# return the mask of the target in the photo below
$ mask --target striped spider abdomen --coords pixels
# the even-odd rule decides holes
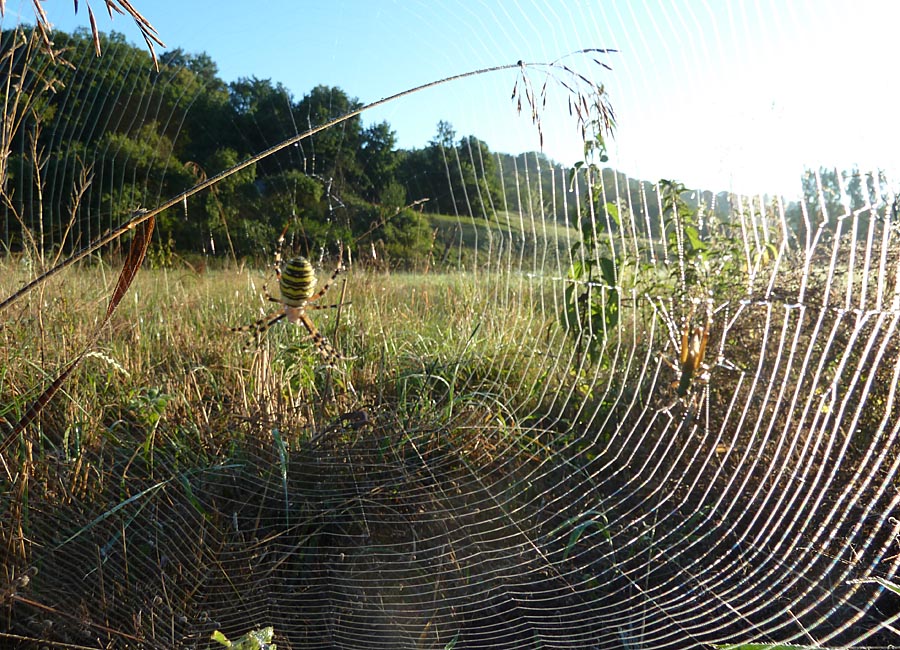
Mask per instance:
[[[281,295],[281,300],[286,307],[300,307],[310,299],[314,294],[316,278],[312,264],[303,256],[291,259],[286,263],[280,273],[279,284]]]

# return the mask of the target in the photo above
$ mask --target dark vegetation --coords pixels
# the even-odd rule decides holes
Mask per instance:
[[[155,72],[149,54],[114,34],[105,39],[103,58],[93,57],[92,35],[84,29],[74,34],[54,33],[56,56],[12,44],[24,36],[18,31],[4,31],[2,45],[12,77],[21,79],[23,87],[38,88],[41,76],[55,79],[29,110],[10,143],[10,188],[0,220],[0,239],[9,250],[18,251],[30,246],[28,230],[40,234],[35,248],[71,250],[127,217],[137,206],[150,207],[266,148],[362,106],[340,88],[319,85],[297,99],[280,83],[250,77],[227,84],[218,77],[216,63],[206,54],[193,55],[177,50],[162,54]],[[171,251],[246,256],[268,251],[286,225],[298,236],[297,247],[308,252],[340,239],[379,246],[397,262],[415,267],[431,248],[435,233],[425,213],[490,215],[504,207],[499,166],[507,157],[493,155],[486,144],[473,136],[458,138],[450,125],[441,121],[436,137],[421,150],[398,150],[395,133],[387,122],[367,126],[357,117],[321,132],[218,183],[212,191],[192,198],[181,210],[171,210],[157,221],[158,244]],[[84,187],[77,207],[73,208],[69,189]],[[426,198],[420,211],[403,207]],[[448,187],[447,158],[454,161]]]

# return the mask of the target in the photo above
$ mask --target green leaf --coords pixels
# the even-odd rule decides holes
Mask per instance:
[[[183,474],[178,477],[184,489],[189,501],[194,509],[204,518],[209,519],[209,515],[205,510],[202,505],[193,492],[190,482],[186,475]]]
[[[285,525],[289,528],[289,512],[288,479],[288,463],[286,446],[278,428],[273,428],[273,435],[279,455],[280,472],[282,483],[284,499],[285,515]]]
[[[618,208],[615,204],[611,202],[607,202],[605,207],[607,214],[611,217],[618,228],[621,228],[621,221]]]
[[[580,168],[584,165],[584,162],[576,162],[573,166],[569,173],[569,190],[574,189],[577,173]]]
[[[602,257],[599,261],[601,276],[608,287],[615,287],[617,283],[616,270],[616,265],[615,260],[607,257]]]
[[[605,312],[606,324],[608,329],[613,329],[618,325],[620,312],[619,305],[619,298],[617,289],[609,292],[607,298]]]
[[[707,247],[700,237],[698,229],[695,226],[684,226],[684,233],[685,237],[689,243],[691,251],[698,251],[705,250]]]
[[[567,275],[568,278],[574,280],[579,280],[583,278],[585,274],[586,267],[585,263],[579,260],[574,262],[571,266]]]
[[[597,528],[604,536],[607,540],[611,540],[611,536],[608,530],[605,516],[603,521],[593,519],[585,521],[574,528],[570,534],[563,556],[564,559],[567,559],[575,545],[587,529],[593,526]]]
[[[900,585],[879,577],[874,578],[864,579],[855,581],[852,582],[867,583],[872,583],[880,585],[885,588],[894,593],[900,596]]]
[[[227,646],[239,650],[275,650],[276,646],[271,643],[274,633],[274,628],[270,626],[256,630],[251,631],[234,642],[227,642]]]

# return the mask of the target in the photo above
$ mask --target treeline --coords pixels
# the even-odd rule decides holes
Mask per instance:
[[[124,221],[134,209],[152,207],[272,146],[359,108],[361,103],[338,87],[319,85],[297,99],[281,83],[252,77],[225,84],[208,54],[190,54],[178,49],[161,54],[157,73],[147,53],[114,33],[104,38],[102,59],[95,56],[90,32],[54,33],[55,56],[36,46],[30,30],[6,30],[0,43],[11,81],[5,104],[0,199],[0,243],[7,251],[48,251],[77,249]],[[487,224],[509,222],[510,213],[577,226],[586,216],[578,210],[591,195],[583,177],[535,152],[513,156],[491,151],[487,143],[472,135],[459,136],[448,122],[438,122],[434,138],[420,149],[398,149],[395,132],[387,121],[365,126],[359,115],[317,133],[230,176],[159,216],[156,245],[163,253],[190,252],[241,257],[270,255],[273,244],[286,228],[292,235],[295,250],[315,252],[340,240],[391,266],[420,267],[431,263],[443,237],[444,259],[462,259],[446,253],[456,233],[442,233],[436,214],[474,216]],[[598,209],[613,201],[643,216],[636,223],[638,236],[663,237],[661,205],[655,186],[605,168],[598,177],[604,188],[602,197],[593,192]],[[685,199],[726,219],[734,207],[728,194],[697,193]],[[815,188],[806,187],[811,212],[817,204]],[[788,217],[802,227],[800,211],[795,205]]]
[[[282,84],[254,77],[225,84],[210,56],[175,50],[159,55],[159,72],[154,70],[148,54],[116,33],[105,37],[102,59],[94,57],[90,32],[54,33],[55,59],[31,44],[31,32],[16,30],[2,33],[2,48],[10,63],[11,77],[31,100],[19,118],[9,141],[0,240],[11,251],[28,247],[31,233],[41,249],[81,246],[140,207],[151,207],[267,148],[361,107],[361,103],[340,88],[320,85],[296,99]],[[161,238],[175,250],[225,253],[239,257],[268,251],[286,226],[295,236],[295,247],[311,251],[340,240],[374,247],[401,263],[419,264],[431,249],[434,235],[426,213],[491,215],[505,206],[497,160],[486,143],[473,136],[457,137],[450,123],[440,122],[434,139],[421,149],[398,149],[395,132],[387,121],[365,126],[359,115],[313,135],[238,172],[161,216],[158,227]],[[426,198],[414,211],[403,207]]]
[[[11,137],[0,227],[0,240],[7,250],[77,248],[123,222],[134,209],[152,207],[282,141],[360,108],[361,103],[338,87],[319,85],[297,99],[280,83],[255,77],[224,83],[212,58],[178,49],[159,55],[159,72],[155,71],[147,52],[114,33],[104,38],[102,59],[95,56],[90,32],[54,33],[56,59],[31,46],[31,33],[15,30],[2,33],[2,47],[11,62],[12,77],[33,100]],[[365,126],[359,115],[317,133],[230,176],[159,217],[156,244],[165,253],[195,252],[238,257],[271,255],[272,245],[287,227],[296,249],[306,252],[332,246],[337,240],[355,243],[357,250],[392,266],[418,267],[431,262],[437,248],[439,259],[461,260],[447,251],[452,244],[469,246],[470,240],[431,215],[474,216],[487,226],[509,224],[508,213],[577,225],[580,218],[574,196],[589,197],[583,176],[571,181],[569,169],[536,152],[515,156],[491,151],[488,144],[474,135],[459,136],[447,121],[437,123],[435,136],[420,149],[398,149],[395,132],[387,121]],[[636,207],[645,206],[658,223],[658,200],[645,205],[646,185],[606,169],[603,182],[618,183]]]

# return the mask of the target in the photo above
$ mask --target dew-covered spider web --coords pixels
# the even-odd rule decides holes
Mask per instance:
[[[842,102],[883,104],[894,85],[890,63],[873,53],[861,55],[883,85],[824,98],[819,67],[841,74],[860,69],[821,59],[779,78],[785,60],[767,46],[821,32],[841,16],[835,7],[600,4],[552,8],[474,3],[458,11],[445,6],[390,9],[418,14],[424,29],[409,38],[440,62],[407,87],[491,66],[500,68],[407,95],[307,136],[303,134],[404,88],[387,79],[379,96],[333,85],[289,89],[265,77],[222,81],[211,58],[157,48],[158,72],[144,46],[102,34],[99,59],[90,33],[55,32],[52,58],[40,36],[5,19],[0,60],[5,83],[3,150],[0,411],[2,572],[0,576],[0,637],[5,647],[148,648],[194,647],[363,648],[887,648],[900,644],[900,479],[900,333],[900,216],[890,164],[864,159],[863,146],[890,129],[873,109],[822,134],[838,157],[859,143],[859,165],[827,159],[828,146],[797,157],[798,133]],[[342,258],[346,269],[305,314],[340,357],[331,365],[290,315],[261,334],[234,330],[282,311],[273,267],[276,248],[281,258],[308,257],[322,288]],[[438,126],[428,142],[400,144],[405,104]],[[448,56],[434,37],[456,20],[468,26],[472,53]],[[732,122],[690,121],[714,103],[744,105]],[[806,80],[809,104],[772,105],[768,97]],[[802,163],[792,185],[765,174],[797,158]],[[519,148],[508,153],[493,142],[508,128]],[[142,267],[131,286],[119,276],[138,255]],[[290,140],[289,144],[225,176],[241,162]],[[155,226],[145,256],[136,252],[149,223]],[[874,32],[848,35],[856,44],[878,41]]]

